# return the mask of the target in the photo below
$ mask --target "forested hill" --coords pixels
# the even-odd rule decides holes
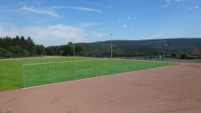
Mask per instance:
[[[106,57],[110,57],[111,53],[111,42],[110,40],[106,41],[102,41],[90,43],[78,43],[74,44],[71,42],[66,42],[66,45],[54,46],[44,47],[43,45],[39,45],[35,44],[33,40],[29,36],[27,39],[22,36],[21,37],[17,36],[14,38],[7,37],[3,38],[0,37],[0,58],[6,58],[25,57],[43,55],[51,55],[72,56],[74,55],[79,56],[89,56]],[[191,53],[192,49],[195,48],[201,48],[201,38],[180,38],[178,39],[166,39],[144,40],[113,40],[112,43],[112,53],[114,57],[119,56],[124,56],[145,55],[166,55],[179,54],[183,52],[186,52]]]
[[[164,39],[146,40],[114,40],[112,41],[113,49],[113,53],[117,55],[129,55],[127,56],[134,55],[150,55],[167,54],[178,53],[178,54],[185,51],[190,53],[193,47],[194,48],[201,47],[201,38],[178,38],[176,39]],[[86,51],[94,53],[95,52],[99,55],[108,55],[110,54],[111,46],[111,42],[110,40],[108,41],[102,41],[90,43],[78,43],[81,45],[85,48]]]

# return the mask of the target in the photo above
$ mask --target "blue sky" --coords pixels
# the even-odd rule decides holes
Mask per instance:
[[[187,37],[192,38],[197,37],[201,37],[201,0],[0,0],[0,37],[10,36],[15,37],[16,35],[28,37],[29,36],[33,39],[36,44],[42,44],[46,46],[55,45],[61,45],[66,44],[70,41],[75,42],[89,42],[109,40],[111,39],[111,34],[113,40],[138,40],[153,39],[176,38]]]

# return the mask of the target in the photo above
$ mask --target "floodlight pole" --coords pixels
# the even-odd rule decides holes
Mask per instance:
[[[113,58],[112,49],[113,49],[112,46],[112,34],[110,34],[111,36],[111,58]]]

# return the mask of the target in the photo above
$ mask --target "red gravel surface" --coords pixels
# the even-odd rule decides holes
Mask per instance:
[[[178,65],[135,72],[119,74],[101,77],[70,82],[49,85],[26,89],[3,92],[0,93],[0,107],[1,111],[12,111],[12,113],[201,113],[201,64],[187,63],[182,63]]]

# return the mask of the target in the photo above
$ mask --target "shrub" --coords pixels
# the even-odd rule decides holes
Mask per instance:
[[[190,55],[186,52],[183,52],[180,56],[181,59],[191,59]]]

